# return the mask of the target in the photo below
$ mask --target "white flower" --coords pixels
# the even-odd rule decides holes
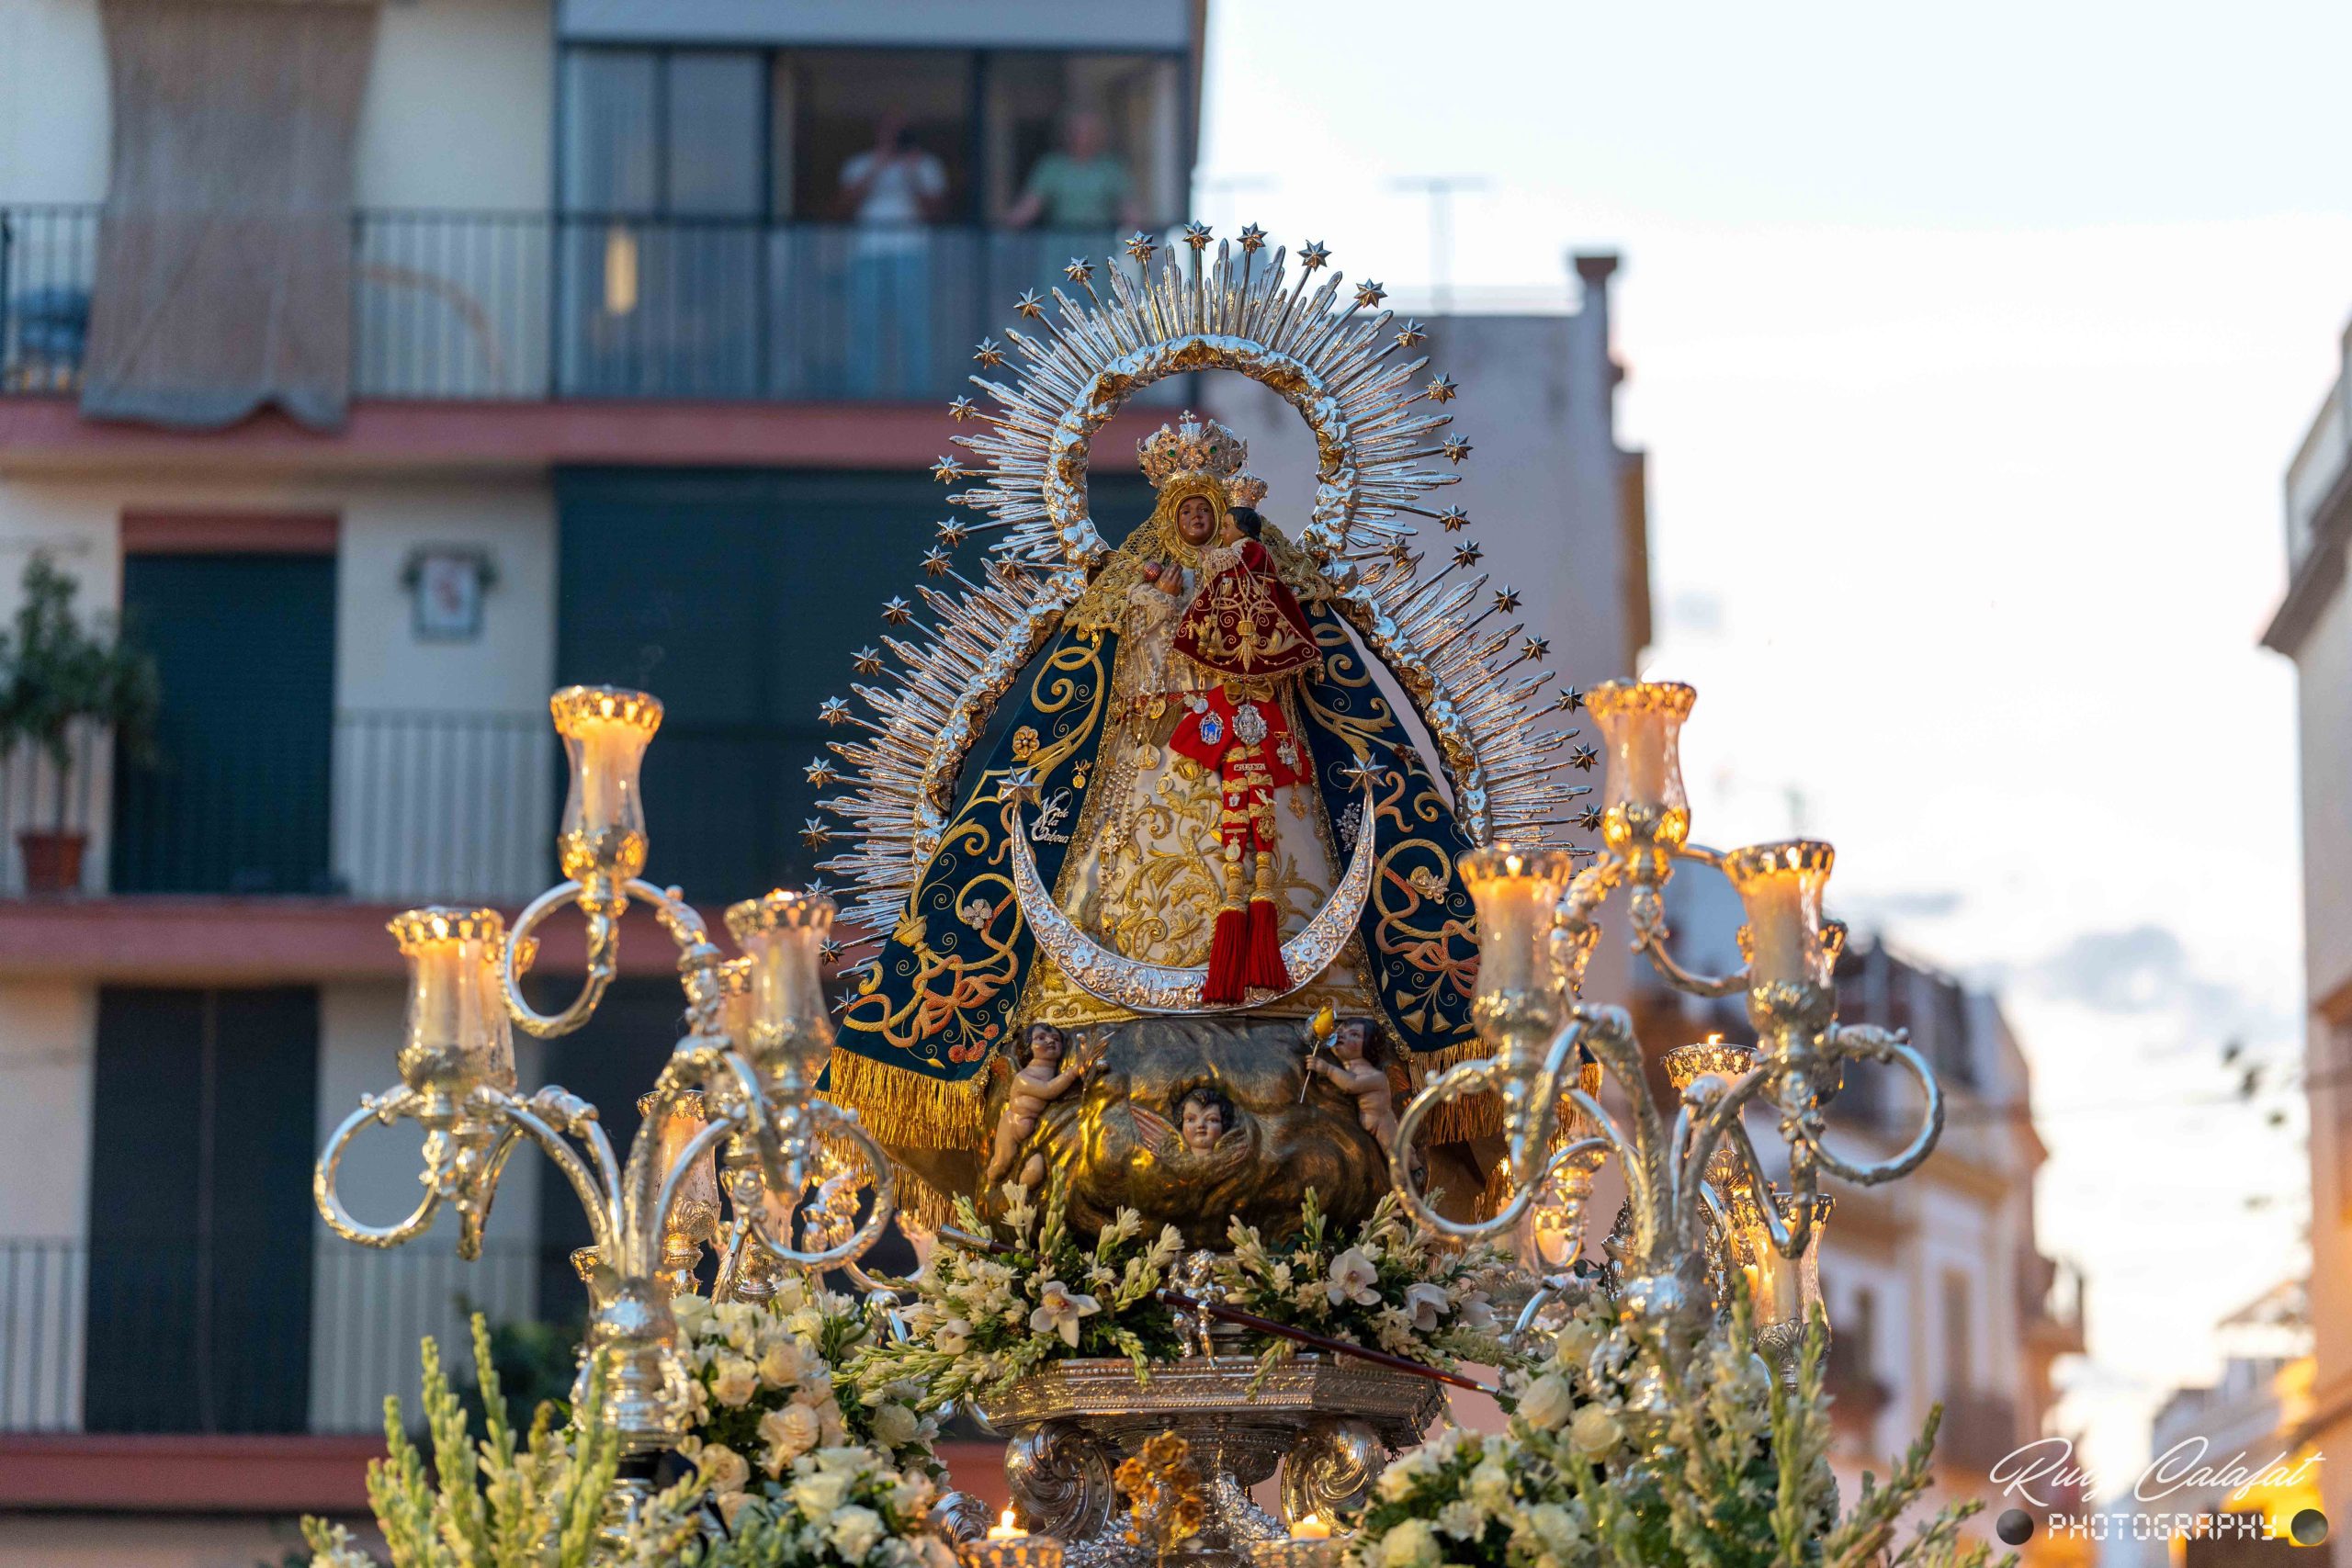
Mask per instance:
[[[764,1349],[757,1364],[758,1374],[770,1387],[786,1388],[797,1383],[808,1371],[808,1356],[800,1340],[793,1337],[776,1339]]]
[[[1415,1473],[1405,1469],[1402,1461],[1383,1471],[1375,1483],[1375,1493],[1381,1500],[1390,1502],[1401,1501],[1410,1489],[1416,1478]]]
[[[1494,1459],[1483,1461],[1471,1471],[1466,1482],[1466,1490],[1471,1500],[1486,1512],[1498,1513],[1509,1506],[1511,1497],[1511,1479],[1509,1471]]]
[[[695,1460],[703,1478],[713,1491],[724,1494],[742,1490],[751,1476],[748,1461],[725,1445],[711,1443],[702,1447]]]
[[[806,1406],[796,1404],[763,1414],[757,1427],[758,1435],[769,1445],[765,1466],[772,1475],[778,1473],[784,1464],[814,1448],[820,1437],[820,1423],[816,1415]]]
[[[822,1454],[829,1450],[820,1450],[818,1465],[806,1473],[797,1475],[788,1491],[790,1501],[811,1521],[824,1520],[841,1507],[847,1495],[853,1477],[837,1468],[826,1468]]]
[[[754,1500],[752,1495],[745,1490],[719,1494],[715,1500],[725,1524],[730,1530],[734,1529],[739,1514]]]
[[[1350,1302],[1371,1307],[1379,1303],[1376,1267],[1362,1249],[1351,1247],[1332,1260],[1324,1292],[1330,1303],[1336,1306]]]
[[[1042,1333],[1057,1332],[1073,1349],[1079,1343],[1080,1320],[1100,1311],[1099,1303],[1093,1296],[1071,1293],[1059,1280],[1048,1280],[1041,1289],[1038,1307],[1030,1314],[1028,1321],[1032,1330]]]
[[[954,1316],[939,1325],[931,1337],[931,1342],[937,1350],[949,1355],[960,1355],[968,1346],[974,1325],[963,1316]]]
[[[1409,1286],[1406,1293],[1406,1308],[1410,1314],[1414,1329],[1424,1334],[1434,1332],[1440,1325],[1442,1320],[1452,1309],[1453,1303],[1448,1294],[1442,1287],[1425,1282],[1418,1282]]]
[[[1470,1291],[1463,1296],[1457,1307],[1459,1320],[1464,1326],[1476,1329],[1492,1328],[1498,1320],[1486,1291]]]
[[[862,1562],[884,1533],[882,1521],[877,1514],[864,1506],[851,1505],[840,1509],[834,1514],[827,1531],[827,1540],[844,1558],[853,1562]]]
[[[1440,1545],[1429,1522],[1416,1518],[1408,1518],[1399,1523],[1384,1537],[1381,1543],[1380,1568],[1435,1568],[1442,1556]]]
[[[725,1357],[717,1361],[711,1384],[712,1393],[721,1404],[734,1408],[746,1404],[757,1390],[759,1382],[758,1371],[752,1361],[737,1357]]]
[[[1526,1520],[1537,1537],[1555,1553],[1566,1553],[1582,1543],[1583,1534],[1573,1512],[1557,1503],[1542,1503],[1527,1510]]]
[[[1618,1443],[1623,1434],[1618,1423],[1609,1411],[1596,1404],[1589,1404],[1577,1411],[1569,1429],[1569,1441],[1572,1451],[1579,1458],[1595,1458],[1605,1453]]]
[[[1574,1404],[1572,1390],[1566,1379],[1556,1373],[1547,1373],[1534,1380],[1521,1398],[1517,1412],[1530,1426],[1543,1431],[1557,1428],[1569,1419]]]
[[[915,1416],[906,1405],[896,1403],[886,1403],[874,1411],[873,1430],[881,1443],[889,1448],[902,1448],[915,1441],[919,1434],[919,1424]]]

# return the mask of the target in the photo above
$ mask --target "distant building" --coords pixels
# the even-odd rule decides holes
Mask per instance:
[[[2345,592],[2346,550],[2352,547],[2352,358],[2347,357],[2286,472],[2284,493],[2287,590],[2262,641],[2294,660],[2298,671],[2305,961],[2305,1076],[2310,1125],[2312,1383],[2305,1438],[2324,1452],[2352,1453],[2352,599]],[[2332,1519],[2352,1520],[2352,1463],[2323,1467],[2324,1510]],[[2352,357],[2352,328],[2346,329],[2344,349]]]
[[[1870,1190],[1826,1180],[1837,1201],[1819,1256],[1822,1290],[1833,1333],[1827,1379],[1840,1440],[1831,1459],[1849,1487],[1865,1468],[1880,1472],[1914,1440],[1933,1404],[1945,1408],[1936,1453],[1941,1495],[1994,1497],[1988,1472],[2012,1449],[2050,1433],[2055,1362],[2084,1351],[2084,1281],[2077,1269],[2039,1250],[2033,1186],[2047,1152],[2032,1126],[2030,1071],[1995,997],[1976,992],[1879,941],[1854,936],[1837,964],[1840,1019],[1903,1029],[1936,1068],[1947,1100],[1947,1127],[1935,1152],[1914,1176]],[[1893,1156],[1917,1125],[1918,1097],[1897,1069],[1853,1068],[1829,1111],[1832,1139],[1860,1158]],[[1707,973],[1736,970],[1739,904],[1722,877],[1694,870],[1669,885],[1668,909],[1679,959]],[[1752,1042],[1741,998],[1706,1001],[1667,989],[1634,961],[1637,1027],[1655,1052],[1714,1034]],[[2069,1543],[2041,1541],[2030,1554],[2038,1564],[2087,1561]]]

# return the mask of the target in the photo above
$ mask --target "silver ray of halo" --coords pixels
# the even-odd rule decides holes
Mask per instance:
[[[1005,812],[1014,891],[1021,912],[1040,948],[1069,980],[1101,1001],[1141,1014],[1204,1014],[1265,1006],[1296,992],[1323,974],[1355,931],[1370,892],[1376,861],[1374,833],[1369,830],[1373,803],[1373,778],[1363,780],[1364,829],[1360,829],[1346,870],[1329,899],[1299,933],[1282,945],[1283,963],[1292,983],[1280,990],[1256,990],[1246,1002],[1212,1006],[1204,1002],[1207,967],[1164,965],[1127,957],[1096,942],[1058,906],[1039,874],[1028,839],[1017,818],[1023,787],[1015,782]]]
[[[1309,426],[1318,448],[1318,484],[1301,541],[1334,583],[1336,604],[1373,653],[1395,674],[1438,748],[1463,827],[1475,842],[1502,838],[1541,841],[1562,822],[1561,751],[1571,733],[1541,728],[1527,699],[1545,682],[1539,643],[1505,618],[1507,592],[1480,608],[1489,580],[1463,558],[1424,574],[1407,514],[1461,523],[1427,504],[1428,493],[1456,479],[1425,463],[1456,455],[1431,441],[1452,418],[1414,408],[1452,397],[1412,383],[1429,360],[1389,361],[1424,340],[1414,328],[1395,332],[1371,285],[1342,304],[1340,274],[1313,282],[1321,257],[1310,248],[1292,282],[1284,253],[1219,243],[1214,259],[1071,265],[1083,301],[1057,288],[1053,313],[1025,299],[1021,312],[1038,325],[1004,334],[1020,366],[1010,383],[971,378],[999,406],[991,412],[958,398],[950,413],[990,424],[989,434],[953,438],[981,460],[971,467],[943,458],[937,477],[981,481],[951,500],[983,514],[942,532],[1001,532],[991,548],[998,568],[974,581],[927,559],[926,567],[962,591],[923,587],[921,597],[936,622],[921,636],[882,639],[901,668],[897,688],[853,687],[873,716],[840,708],[828,716],[868,734],[831,747],[854,773],[851,793],[820,803],[848,824],[853,847],[820,864],[854,885],[843,914],[879,932],[892,930],[948,826],[956,784],[990,712],[1084,588],[1085,570],[1111,548],[1088,515],[1085,485],[1092,436],[1142,388],[1170,375],[1221,368],[1250,376],[1288,400]],[[986,367],[1009,361],[992,340],[976,355]]]

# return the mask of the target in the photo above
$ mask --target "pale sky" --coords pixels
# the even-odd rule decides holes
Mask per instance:
[[[2101,1469],[2129,1473],[2144,1459],[2145,1415],[2171,1386],[2215,1372],[2214,1320],[2300,1267],[2307,1197],[2299,1093],[2233,1103],[2221,1043],[2244,1038],[2284,1087],[2300,1064],[2301,929],[2292,666],[2256,644],[2283,586],[2280,477],[2333,377],[2352,294],[2352,199],[2344,176],[2341,62],[2352,57],[2352,9],[2299,6],[1353,5],[1339,10],[1227,0],[1213,6],[1199,210],[1221,230],[1251,217],[1285,241],[1324,240],[1348,273],[1409,288],[1430,274],[1427,205],[1390,182],[1441,173],[1484,179],[1456,201],[1455,283],[1552,285],[1569,249],[1615,249],[1621,440],[1648,448],[1657,640],[1643,673],[1693,682],[1702,694],[1685,741],[1700,838],[1724,845],[1807,831],[1838,844],[1838,909],[2000,995],[2031,1059],[2050,1161],[2039,1196],[2042,1247],[2080,1259],[2092,1276],[2092,1352],[2068,1404]]]

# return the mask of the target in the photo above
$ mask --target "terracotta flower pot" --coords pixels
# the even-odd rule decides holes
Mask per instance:
[[[80,890],[87,835],[80,832],[54,832],[28,829],[18,832],[17,839],[24,867],[27,891],[35,894],[72,893]]]

